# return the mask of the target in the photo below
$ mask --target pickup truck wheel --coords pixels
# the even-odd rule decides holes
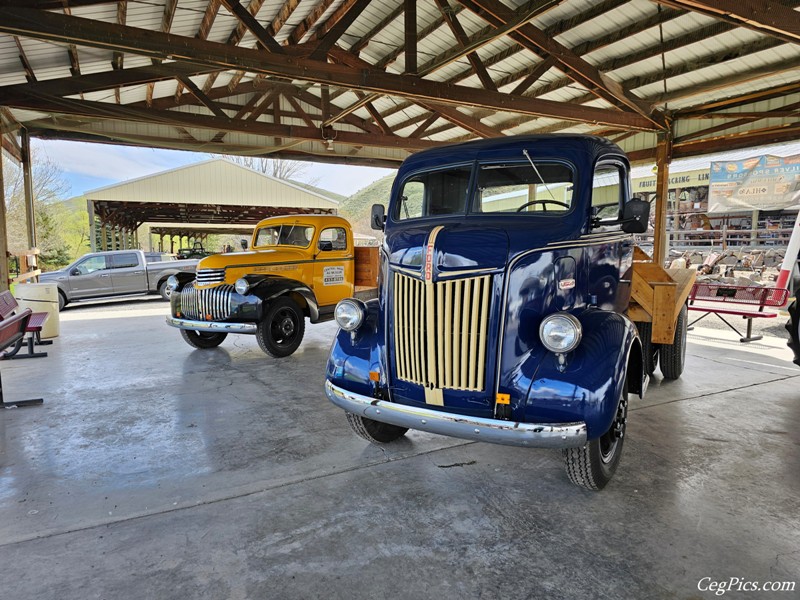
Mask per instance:
[[[66,297],[65,296],[63,292],[59,291],[58,294],[58,306],[59,312],[63,310],[67,303]]]
[[[360,437],[374,444],[384,444],[392,442],[404,436],[408,430],[407,428],[380,422],[358,415],[352,413],[346,412],[347,421],[354,432]]]
[[[226,333],[208,333],[181,329],[181,335],[186,342],[191,346],[198,349],[208,349],[217,347],[224,341],[228,334]]]
[[[158,292],[165,301],[169,301],[172,290],[167,284],[167,279],[160,284],[158,288]]]
[[[567,475],[572,483],[590,490],[596,491],[604,488],[614,475],[622,454],[627,417],[628,393],[628,385],[626,380],[618,403],[615,418],[608,431],[598,438],[589,441],[581,448],[569,448],[563,450]]]
[[[256,336],[260,347],[266,353],[275,358],[287,357],[295,352],[303,339],[305,326],[305,317],[299,306],[291,298],[282,297],[277,299],[270,304],[262,321],[258,323]]]
[[[687,341],[687,329],[688,309],[684,304],[677,320],[674,341],[672,345],[661,345],[659,352],[660,352],[661,372],[666,379],[679,379],[685,367],[685,357]]]
[[[652,322],[635,322],[636,326],[639,333],[641,345],[642,345],[643,365],[645,370],[648,375],[653,375],[658,364],[659,352],[659,345],[652,343]]]
[[[786,328],[789,333],[790,339],[787,345],[794,351],[794,363],[800,366],[800,300],[795,300],[789,308],[790,319],[786,324]],[[796,293],[800,294],[800,290]]]

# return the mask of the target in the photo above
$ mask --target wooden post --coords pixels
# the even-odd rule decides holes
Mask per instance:
[[[29,248],[35,248],[37,244],[36,233],[33,188],[31,165],[30,138],[26,128],[21,128],[21,152],[25,201],[28,244]]]
[[[667,216],[668,194],[669,167],[672,151],[672,135],[668,132],[659,133],[656,157],[657,174],[656,179],[656,209],[654,229],[654,237],[653,260],[657,265],[663,266],[667,253],[666,216]]]
[[[757,245],[758,241],[758,232],[759,210],[753,210],[751,217],[751,230],[750,243],[751,247]]]
[[[6,209],[4,189],[3,166],[3,151],[0,145],[0,291],[5,291],[9,289],[8,249],[7,238]]]
[[[108,231],[107,224],[101,220],[101,244],[100,246],[103,251],[108,251]]]
[[[89,226],[90,248],[91,252],[96,252],[97,250],[96,228],[94,206],[93,202],[89,199],[87,199],[87,210],[88,214]]]

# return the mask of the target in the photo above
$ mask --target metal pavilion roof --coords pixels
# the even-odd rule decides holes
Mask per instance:
[[[444,143],[504,135],[563,131],[600,134],[617,141],[635,161],[653,159],[658,138],[670,137],[677,157],[797,139],[800,111],[800,0],[375,0],[0,0],[0,124],[7,133],[24,126],[33,136],[393,167],[411,152]],[[18,153],[13,136],[3,137],[5,149]]]

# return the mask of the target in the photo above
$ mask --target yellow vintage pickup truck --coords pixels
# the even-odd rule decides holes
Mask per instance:
[[[341,299],[354,296],[368,297],[375,294],[378,260],[376,247],[355,247],[350,224],[341,217],[325,215],[291,215],[264,219],[254,229],[249,251],[212,255],[199,261],[196,274],[179,274],[169,279],[171,311],[166,323],[181,330],[182,338],[195,349],[215,348],[231,333],[255,334],[262,350],[273,357],[286,357],[296,351],[303,338],[306,318],[315,323],[332,320],[335,306]]]

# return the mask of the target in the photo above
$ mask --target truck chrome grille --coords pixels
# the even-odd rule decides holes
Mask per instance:
[[[234,287],[230,285],[223,285],[207,289],[197,289],[193,282],[186,285],[180,292],[180,307],[182,316],[190,319],[206,321],[210,315],[212,321],[219,321],[229,319],[231,312],[231,297],[234,292]]]
[[[196,271],[196,280],[199,285],[207,285],[219,283],[223,283],[225,278],[225,268],[220,269],[200,269]]]
[[[426,282],[398,273],[394,273],[393,285],[394,357],[397,376],[401,379],[430,388],[481,391],[485,389],[486,358],[491,279],[490,275],[464,279]]]

